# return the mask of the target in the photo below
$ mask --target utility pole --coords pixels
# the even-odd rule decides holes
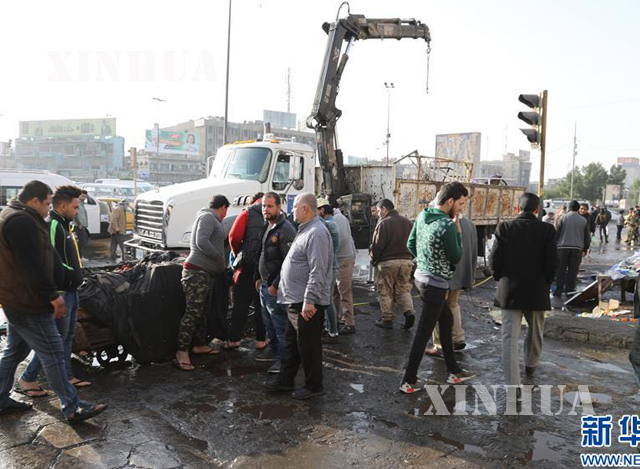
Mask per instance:
[[[571,200],[573,200],[574,181],[575,161],[577,154],[577,123],[575,123],[574,126],[574,136],[573,157],[571,171],[570,197]]]
[[[544,182],[545,162],[546,146],[547,114],[547,109],[548,91],[544,90],[542,93],[542,127],[541,131],[540,152],[540,168],[539,177],[538,194],[541,198],[543,194]]]
[[[288,67],[287,72],[286,82],[287,88],[287,113],[290,113],[291,97],[291,72],[290,67]]]
[[[390,82],[384,82],[384,85],[387,90],[388,98],[388,113],[386,139],[386,145],[387,149],[386,156],[386,164],[390,163],[389,162],[389,156],[390,132],[390,103],[391,89],[394,89],[394,83]]]
[[[223,145],[227,145],[228,117],[228,105],[229,83],[229,76],[230,54],[231,23],[232,4],[232,0],[229,0],[228,34],[227,49],[226,74],[225,97],[225,110],[224,114],[223,137]]]
[[[160,112],[158,109],[158,122],[154,125],[156,132],[157,141],[156,150],[156,170],[159,176],[160,172],[159,170],[160,168],[159,154],[160,144],[160,139],[161,135],[159,121],[160,123]],[[153,97],[151,98],[159,103],[163,103],[167,100],[158,97]],[[151,183],[153,180],[151,168],[151,163],[150,165],[149,172],[149,177]]]
[[[137,192],[138,194],[137,187],[137,149],[136,147],[132,147],[129,151],[130,152],[131,162],[131,166],[133,171],[134,191],[134,198],[137,197]]]

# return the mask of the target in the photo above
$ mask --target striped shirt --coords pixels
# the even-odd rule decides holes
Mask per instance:
[[[329,305],[331,300],[330,295],[330,284],[332,280],[333,252],[333,246],[330,233],[317,215],[309,221],[300,225],[297,234],[285,259],[281,271],[281,278],[278,291],[278,303],[287,304],[306,303],[320,305]]]

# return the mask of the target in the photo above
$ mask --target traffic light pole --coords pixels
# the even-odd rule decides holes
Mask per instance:
[[[544,90],[542,93],[542,114],[540,148],[540,167],[539,176],[538,193],[539,197],[543,197],[544,181],[545,160],[546,140],[547,118],[547,107],[548,91]]]

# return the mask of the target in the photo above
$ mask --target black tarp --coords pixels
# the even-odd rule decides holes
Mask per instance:
[[[177,338],[180,321],[185,311],[185,298],[181,283],[183,258],[172,252],[150,254],[127,270],[105,271],[89,271],[85,276],[83,283],[79,289],[80,305],[94,318],[109,327],[118,343],[122,344],[137,361],[145,363],[166,361],[174,357],[177,347]],[[226,327],[228,284],[227,276],[223,274],[215,278],[208,314],[208,330],[210,338],[217,337],[224,339]]]

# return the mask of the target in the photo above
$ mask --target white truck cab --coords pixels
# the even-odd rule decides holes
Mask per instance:
[[[212,197],[217,194],[225,195],[231,204],[227,217],[235,216],[247,205],[251,196],[256,193],[273,191],[283,196],[283,210],[290,213],[295,195],[304,192],[314,192],[315,158],[315,149],[305,144],[293,142],[282,142],[273,138],[265,141],[238,142],[221,147],[218,151],[207,178],[160,188],[140,194],[135,200],[134,219],[134,238],[126,243],[129,247],[146,251],[173,250],[188,250],[192,226],[197,211],[208,206]]]

